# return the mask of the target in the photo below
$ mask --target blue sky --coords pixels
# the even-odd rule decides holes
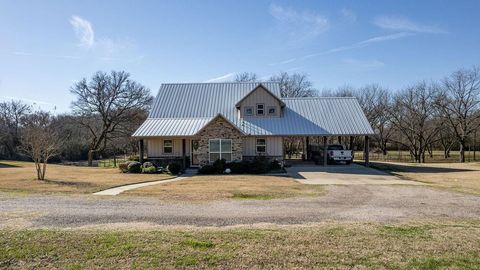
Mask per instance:
[[[14,98],[32,102],[47,110],[68,111],[73,97],[68,91],[74,82],[99,70],[126,70],[132,74],[132,78],[149,87],[154,94],[162,82],[197,82],[230,80],[237,73],[250,70],[265,78],[282,71],[307,73],[318,89],[335,88],[346,85],[358,87],[368,83],[378,83],[395,90],[419,80],[437,80],[458,68],[480,65],[480,1],[223,1],[18,1],[0,0],[0,99],[6,100]]]

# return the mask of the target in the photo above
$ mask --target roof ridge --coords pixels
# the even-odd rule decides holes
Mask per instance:
[[[161,85],[173,85],[190,84],[248,84],[246,83],[254,84],[273,83],[281,83],[278,81],[259,81],[257,82],[187,82],[169,83],[161,83]]]
[[[357,99],[357,97],[340,97],[322,96],[318,96],[314,97],[283,97],[282,99],[299,99]]]

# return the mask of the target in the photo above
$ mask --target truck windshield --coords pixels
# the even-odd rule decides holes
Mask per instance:
[[[329,147],[328,145],[328,150],[343,150],[343,146],[339,145],[330,145]]]

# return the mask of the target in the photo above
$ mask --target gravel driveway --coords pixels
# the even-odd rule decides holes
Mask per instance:
[[[73,227],[103,224],[107,225],[145,223],[159,225],[225,226],[232,225],[265,223],[282,224],[297,224],[330,220],[353,221],[399,221],[422,218],[480,218],[480,196],[450,192],[422,186],[376,185],[333,185],[324,187],[329,191],[327,195],[319,197],[260,201],[234,200],[195,204],[163,202],[154,198],[124,197],[70,196],[46,195],[23,195],[19,196],[0,193],[0,227]]]

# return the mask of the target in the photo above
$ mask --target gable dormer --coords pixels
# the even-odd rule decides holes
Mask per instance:
[[[250,117],[282,117],[282,110],[285,104],[279,97],[274,94],[261,84],[256,87],[245,96],[241,100],[237,102],[236,107],[239,110],[241,118]]]

